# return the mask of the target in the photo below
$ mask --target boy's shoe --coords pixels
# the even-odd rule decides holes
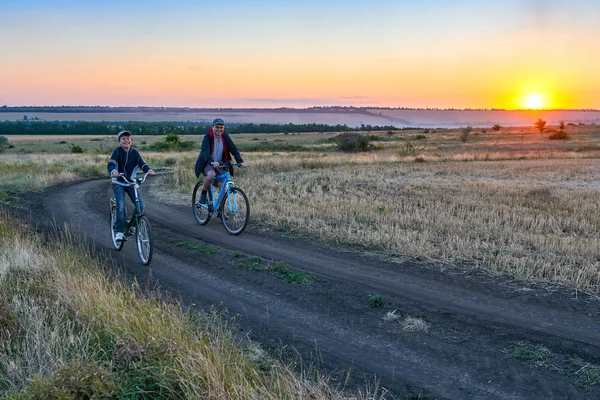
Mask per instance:
[[[118,232],[115,236],[115,240],[118,241],[123,241],[124,239],[124,234],[122,232]]]
[[[207,202],[207,193],[201,193],[201,195],[199,201],[202,204],[206,204]]]

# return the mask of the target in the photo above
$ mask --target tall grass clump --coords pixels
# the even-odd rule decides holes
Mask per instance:
[[[5,213],[0,213],[0,356],[0,398],[10,399],[75,398],[159,398],[182,399],[214,398],[257,399],[319,399],[342,398],[341,392],[330,386],[325,378],[314,379],[302,374],[296,375],[292,369],[273,359],[256,361],[251,353],[243,351],[244,338],[235,338],[227,320],[215,310],[202,312],[184,311],[179,304],[164,303],[146,293],[137,285],[129,286],[106,273],[107,267],[94,260],[85,248],[76,246],[68,233],[49,243],[21,227],[19,222]]]
[[[369,137],[356,133],[345,133],[336,137],[337,142],[338,146],[338,150],[345,152],[363,152],[369,150],[370,144]]]
[[[549,135],[548,138],[550,140],[568,140],[569,138],[569,136],[567,132],[561,129],[562,130],[560,130]]]

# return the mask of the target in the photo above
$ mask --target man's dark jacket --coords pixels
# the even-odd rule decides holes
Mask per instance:
[[[212,155],[215,138],[212,128],[203,138],[201,150],[195,165],[195,172],[197,178],[203,173],[204,169],[209,162],[213,162]],[[231,160],[230,152],[234,156],[237,163],[243,163],[243,160],[237,148],[227,133],[223,132],[221,138],[223,145],[223,162],[227,162]]]

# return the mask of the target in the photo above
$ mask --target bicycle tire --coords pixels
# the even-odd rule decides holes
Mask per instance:
[[[220,215],[222,223],[227,232],[233,235],[239,235],[244,231],[248,223],[250,212],[250,207],[247,195],[245,194],[243,190],[237,187],[233,187],[229,191],[225,192],[225,195],[221,203],[220,209],[221,211]]]
[[[195,185],[193,192],[192,201],[192,210],[195,218],[197,222],[201,225],[205,225],[209,222],[211,218],[211,214],[209,211],[211,199],[209,197],[207,200],[207,204],[205,205],[199,204],[199,199],[201,192],[202,184],[202,180]]]
[[[116,205],[112,199],[110,202],[109,220],[111,235],[112,243],[115,249],[119,251],[123,248],[124,240],[116,241],[116,232],[115,228],[116,224]]]
[[[145,266],[149,265],[152,259],[153,251],[151,232],[150,224],[148,218],[143,216],[136,221],[136,240],[138,252],[140,259]]]

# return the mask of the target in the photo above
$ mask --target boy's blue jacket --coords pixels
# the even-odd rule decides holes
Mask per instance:
[[[150,166],[144,162],[144,160],[136,149],[132,148],[127,152],[121,147],[117,147],[113,152],[108,163],[107,168],[110,175],[114,169],[120,173],[124,173],[129,178],[133,178],[140,167],[144,173],[147,173],[150,168]],[[121,182],[123,182],[122,176],[117,179]]]

